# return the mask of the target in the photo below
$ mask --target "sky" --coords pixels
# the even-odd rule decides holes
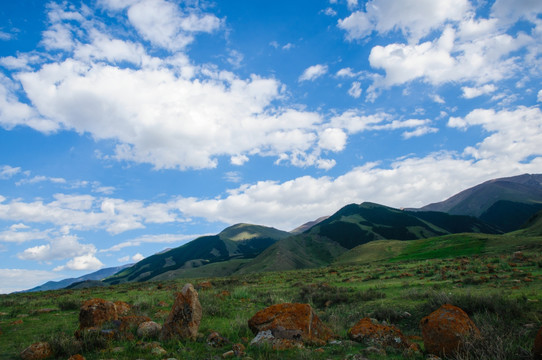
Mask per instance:
[[[61,1],[19,0],[0,3],[0,294],[26,289],[48,281],[80,276],[101,268],[129,264],[167,248],[177,247],[204,234],[216,234],[226,227],[241,222],[270,226],[287,231],[322,216],[332,214],[347,204],[370,201],[397,208],[416,207],[443,200],[460,191],[490,179],[527,173],[542,173],[542,2],[538,0],[270,0],[107,0]]]

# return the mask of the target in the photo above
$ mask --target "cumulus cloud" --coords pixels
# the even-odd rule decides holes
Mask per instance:
[[[341,129],[335,128],[329,128],[324,130],[320,137],[319,144],[320,148],[337,152],[343,150],[346,144],[347,136],[345,132]]]
[[[31,260],[43,262],[49,262],[55,260],[61,260],[69,258],[92,254],[96,252],[95,246],[91,244],[80,244],[77,236],[71,235],[64,235],[50,240],[48,244],[33,247],[25,249],[23,252],[18,254],[18,258],[24,260]]]
[[[21,243],[30,241],[35,240],[39,240],[48,239],[49,235],[49,231],[41,231],[34,229],[30,229],[30,227],[22,223],[18,223],[12,225],[6,230],[0,232],[0,242],[10,242]]]
[[[462,96],[467,99],[470,99],[494,92],[497,89],[495,85],[491,84],[487,84],[480,87],[462,87],[463,94]]]
[[[537,100],[538,102],[542,102],[542,90],[540,90],[537,95]]]
[[[309,67],[300,75],[299,80],[300,82],[305,81],[313,81],[318,78],[324,75],[328,72],[328,66],[326,65],[318,64]]]
[[[213,168],[217,166],[219,156],[230,156],[233,163],[242,165],[247,154],[259,156],[274,156],[283,159],[310,158],[304,165],[312,166],[329,160],[312,156],[319,153],[318,135],[324,127],[320,114],[273,105],[287,94],[285,87],[274,78],[265,78],[253,75],[245,79],[211,65],[195,66],[181,50],[195,33],[216,31],[222,23],[218,18],[195,9],[185,9],[173,3],[162,0],[141,0],[137,1],[101,1],[101,5],[110,11],[125,14],[141,36],[154,45],[169,50],[171,55],[161,58],[152,56],[148,44],[136,41],[137,37],[127,39],[92,16],[92,11],[79,11],[71,5],[58,5],[51,12],[51,32],[58,26],[69,32],[72,21],[82,22],[79,32],[70,32],[71,46],[55,46],[64,56],[56,58],[43,57],[39,63],[29,65],[9,78],[0,74],[0,126],[9,129],[20,124],[45,133],[66,130],[89,134],[96,140],[111,140],[117,144],[112,154],[105,154],[105,158],[151,164],[157,169],[190,169]],[[327,66],[318,65],[306,71],[305,80],[313,79],[327,72]],[[130,63],[129,67],[118,65]],[[239,54],[232,52],[238,60]],[[29,102],[18,98],[28,98]]]
[[[339,20],[338,26],[347,32],[347,39],[353,40],[365,38],[375,31],[382,35],[398,30],[402,32],[411,42],[416,42],[432,30],[440,28],[448,21],[457,21],[462,19],[470,8],[468,0],[370,0],[365,7],[365,11],[357,11],[346,18]]]
[[[86,271],[97,270],[103,267],[105,265],[92,254],[85,254],[87,255],[78,256],[72,259],[66,263],[66,265],[56,267],[52,270],[57,271],[70,270],[81,271],[85,270]]]

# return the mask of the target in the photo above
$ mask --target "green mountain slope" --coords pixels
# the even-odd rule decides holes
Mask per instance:
[[[477,232],[498,233],[496,229],[473,217],[449,215],[444,213],[404,211],[377,204],[367,202],[360,204],[349,204],[330,217],[301,234],[286,238],[271,246],[239,270],[239,274],[252,272],[271,271],[276,271],[323,266],[329,264],[348,250],[360,245],[380,240],[392,239],[404,241],[462,232]]]
[[[290,233],[267,227],[247,224],[238,224],[224,230],[218,235],[201,237],[179,247],[146,258],[132,266],[104,280],[107,284],[116,284],[125,282],[144,281],[151,280],[163,274],[174,272],[178,275],[184,270],[188,270],[200,267],[204,265],[236,259],[246,259],[255,257],[268,247],[277,241],[290,235]]]

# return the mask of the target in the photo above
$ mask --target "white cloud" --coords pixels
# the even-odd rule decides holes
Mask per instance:
[[[351,10],[355,9],[358,5],[358,0],[347,0],[347,6],[349,10]]]
[[[0,179],[8,179],[12,177],[21,172],[21,168],[19,167],[12,167],[8,165],[4,165],[0,167]]]
[[[328,72],[328,66],[326,65],[319,64],[311,66],[304,70],[303,74],[299,77],[298,81],[312,81],[324,75]]]
[[[492,84],[487,84],[480,87],[462,87],[463,95],[461,96],[467,99],[471,99],[483,95],[491,93],[497,90],[496,86]]]
[[[434,85],[438,85],[448,82],[457,82],[468,81],[482,84],[509,78],[518,71],[517,62],[521,60],[515,57],[507,58],[511,53],[533,43],[533,39],[526,35],[521,33],[515,38],[507,34],[493,34],[489,36],[466,41],[457,38],[455,28],[447,27],[439,38],[416,45],[392,44],[385,46],[376,46],[372,48],[369,60],[372,67],[376,69],[383,69],[387,75],[383,77],[376,77],[374,84],[369,88],[370,92],[377,88],[403,84],[416,79],[420,79]]]
[[[542,102],[542,90],[540,90],[537,95],[537,100],[538,102]]]
[[[131,259],[136,262],[143,260],[145,258],[142,254],[138,253],[136,253]]]
[[[324,130],[320,137],[319,144],[320,148],[336,152],[343,150],[346,144],[347,136],[345,132],[341,129],[335,128],[329,128]]]
[[[8,41],[14,38],[14,35],[11,33],[6,32],[2,30],[0,30],[0,40],[4,41]]]
[[[23,252],[17,255],[19,259],[26,260],[30,260],[42,262],[47,262],[55,260],[60,260],[68,258],[92,254],[96,252],[95,246],[91,244],[81,244],[76,236],[72,235],[65,235],[54,239],[50,239],[48,244],[33,247],[25,249]]]
[[[62,178],[52,177],[48,177],[41,175],[37,175],[39,176],[34,176],[33,178],[27,179],[23,179],[15,183],[18,186],[26,184],[35,184],[40,182],[44,182],[46,181],[58,184],[65,184],[66,180]]]
[[[194,40],[192,33],[197,32],[212,32],[220,27],[222,21],[213,15],[196,13],[182,13],[179,7],[171,2],[160,0],[143,0],[130,5],[127,12],[129,21],[145,39],[157,46],[174,51],[182,49]]]
[[[331,16],[333,17],[337,15],[337,12],[333,9],[330,7],[327,8],[322,12],[326,15]]]
[[[236,171],[228,171],[230,172],[226,172],[223,177],[224,179],[230,182],[236,183],[240,183],[242,179],[242,177],[240,173]]]
[[[362,92],[361,83],[359,82],[353,82],[348,92],[349,95],[355,98],[359,98],[361,96]]]
[[[478,109],[471,112],[464,118],[459,118],[451,117],[448,123],[449,127],[456,127],[462,129],[474,126],[480,126],[492,135],[488,136],[475,147],[470,146],[465,149],[464,153],[477,159],[491,159],[496,161],[501,158],[503,162],[520,163],[526,161],[529,157],[542,155],[542,149],[540,145],[542,142],[542,111],[538,108],[519,107],[514,110],[507,110],[497,111],[490,109]]]
[[[0,242],[10,242],[21,243],[30,241],[35,240],[39,240],[48,239],[49,235],[49,231],[29,230],[28,231],[29,227],[21,223],[17,223],[10,226],[8,230],[2,231],[0,233]]]
[[[144,243],[173,244],[176,246],[180,246],[187,242],[208,234],[193,234],[189,235],[177,234],[158,234],[156,235],[144,235],[140,237],[127,241],[117,244],[107,249],[103,249],[99,251],[100,253],[115,252],[127,247],[138,247]],[[174,206],[178,206],[176,202]]]
[[[449,21],[460,21],[470,9],[470,3],[466,0],[370,0],[366,5],[366,11],[356,11],[347,18],[339,20],[338,26],[347,32],[347,38],[351,40],[365,38],[375,31],[382,35],[399,29],[413,44],[426,35],[432,30],[440,28]]]
[[[434,94],[430,96],[433,101],[440,104],[444,104],[445,102],[445,101],[441,96],[437,94]]]
[[[60,280],[61,276],[58,274],[48,271],[21,269],[5,269],[0,269],[0,294],[3,294],[30,289],[47,281],[54,280]]]
[[[104,264],[92,254],[88,254],[84,255],[75,257],[66,263],[66,265],[56,267],[53,271],[73,270],[78,271],[100,270],[104,265]]]
[[[232,156],[230,159],[231,164],[234,165],[240,166],[245,164],[245,163],[249,161],[249,158],[245,155],[235,155],[236,156]]]
[[[336,76],[341,77],[356,77],[360,74],[355,72],[349,67],[341,69],[336,73]]]

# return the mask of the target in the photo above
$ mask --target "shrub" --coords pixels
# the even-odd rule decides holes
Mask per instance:
[[[73,335],[70,335],[64,332],[58,332],[54,331],[48,338],[43,340],[50,344],[53,352],[56,358],[66,357],[66,358],[81,352],[83,348],[82,343],[74,338]]]

